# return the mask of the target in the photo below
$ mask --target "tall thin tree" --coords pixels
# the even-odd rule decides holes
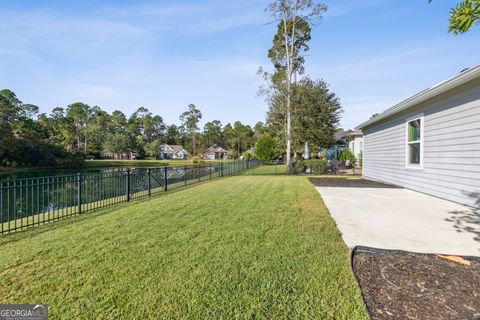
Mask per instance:
[[[191,135],[192,143],[192,151],[193,155],[197,155],[196,144],[196,134],[199,129],[198,124],[202,117],[202,113],[194,104],[190,104],[187,111],[180,115],[180,119],[183,123],[182,125],[187,133]]]
[[[278,71],[283,70],[283,79],[285,83],[285,107],[286,129],[286,161],[288,166],[291,162],[291,157],[292,135],[291,131],[292,119],[292,84],[295,80],[297,71],[299,71],[304,60],[303,54],[305,47],[299,46],[299,30],[303,29],[309,31],[309,25],[321,19],[323,13],[327,10],[327,6],[314,0],[276,0],[269,4],[266,10],[271,14],[275,21],[279,26],[279,30],[283,43],[280,57],[276,56],[275,66]],[[275,40],[279,41],[281,37],[274,38],[274,47],[275,45]],[[277,72],[277,76],[282,74]]]

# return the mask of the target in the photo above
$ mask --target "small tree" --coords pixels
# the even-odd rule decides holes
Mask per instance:
[[[264,135],[260,136],[255,146],[254,152],[256,158],[264,162],[274,160],[276,157],[276,148],[275,141],[271,136],[267,135]]]

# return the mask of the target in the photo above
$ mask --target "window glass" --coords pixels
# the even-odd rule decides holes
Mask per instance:
[[[421,138],[421,119],[415,119],[417,120],[410,121],[408,124],[408,141],[410,142],[415,141],[419,141]]]
[[[421,135],[423,122],[422,124],[422,117],[417,119],[413,120],[407,122],[407,165],[422,166],[422,148],[423,138]]]
[[[420,143],[412,143],[408,145],[409,149],[409,160],[410,164],[420,164]]]

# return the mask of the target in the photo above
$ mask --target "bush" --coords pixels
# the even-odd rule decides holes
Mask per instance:
[[[253,154],[251,152],[247,151],[248,152],[244,152],[243,155],[243,160],[252,160],[253,158]]]
[[[191,159],[193,164],[197,164],[201,163],[201,158],[198,156],[195,156],[191,157]]]
[[[352,152],[348,149],[344,149],[339,155],[339,160],[342,161],[349,161],[349,165],[352,166],[354,166],[356,162],[356,158]]]
[[[306,168],[303,160],[297,160],[293,162],[292,162],[289,167],[289,173],[292,174],[299,174],[304,173]]]
[[[83,165],[85,157],[82,152],[77,152],[73,153],[66,151],[63,147],[51,144],[41,140],[28,142],[24,140],[17,139],[9,149],[8,154],[4,154],[0,159],[0,166],[19,167],[60,167],[64,168],[69,167],[80,167]]]
[[[322,174],[324,174],[326,171],[327,162],[326,159],[323,159],[319,160],[308,160],[304,162],[307,169],[310,169],[310,172],[317,175]]]

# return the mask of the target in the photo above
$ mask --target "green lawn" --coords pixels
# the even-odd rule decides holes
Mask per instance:
[[[280,164],[276,165],[261,165],[252,169],[247,170],[242,173],[242,175],[285,175],[286,173],[286,165],[284,164]]]
[[[66,220],[3,238],[0,253],[0,303],[48,303],[51,318],[188,319],[367,319],[359,292],[349,267],[348,251],[318,194],[305,177],[271,176],[242,177],[238,176],[204,183],[181,190],[83,216],[75,221]]]

